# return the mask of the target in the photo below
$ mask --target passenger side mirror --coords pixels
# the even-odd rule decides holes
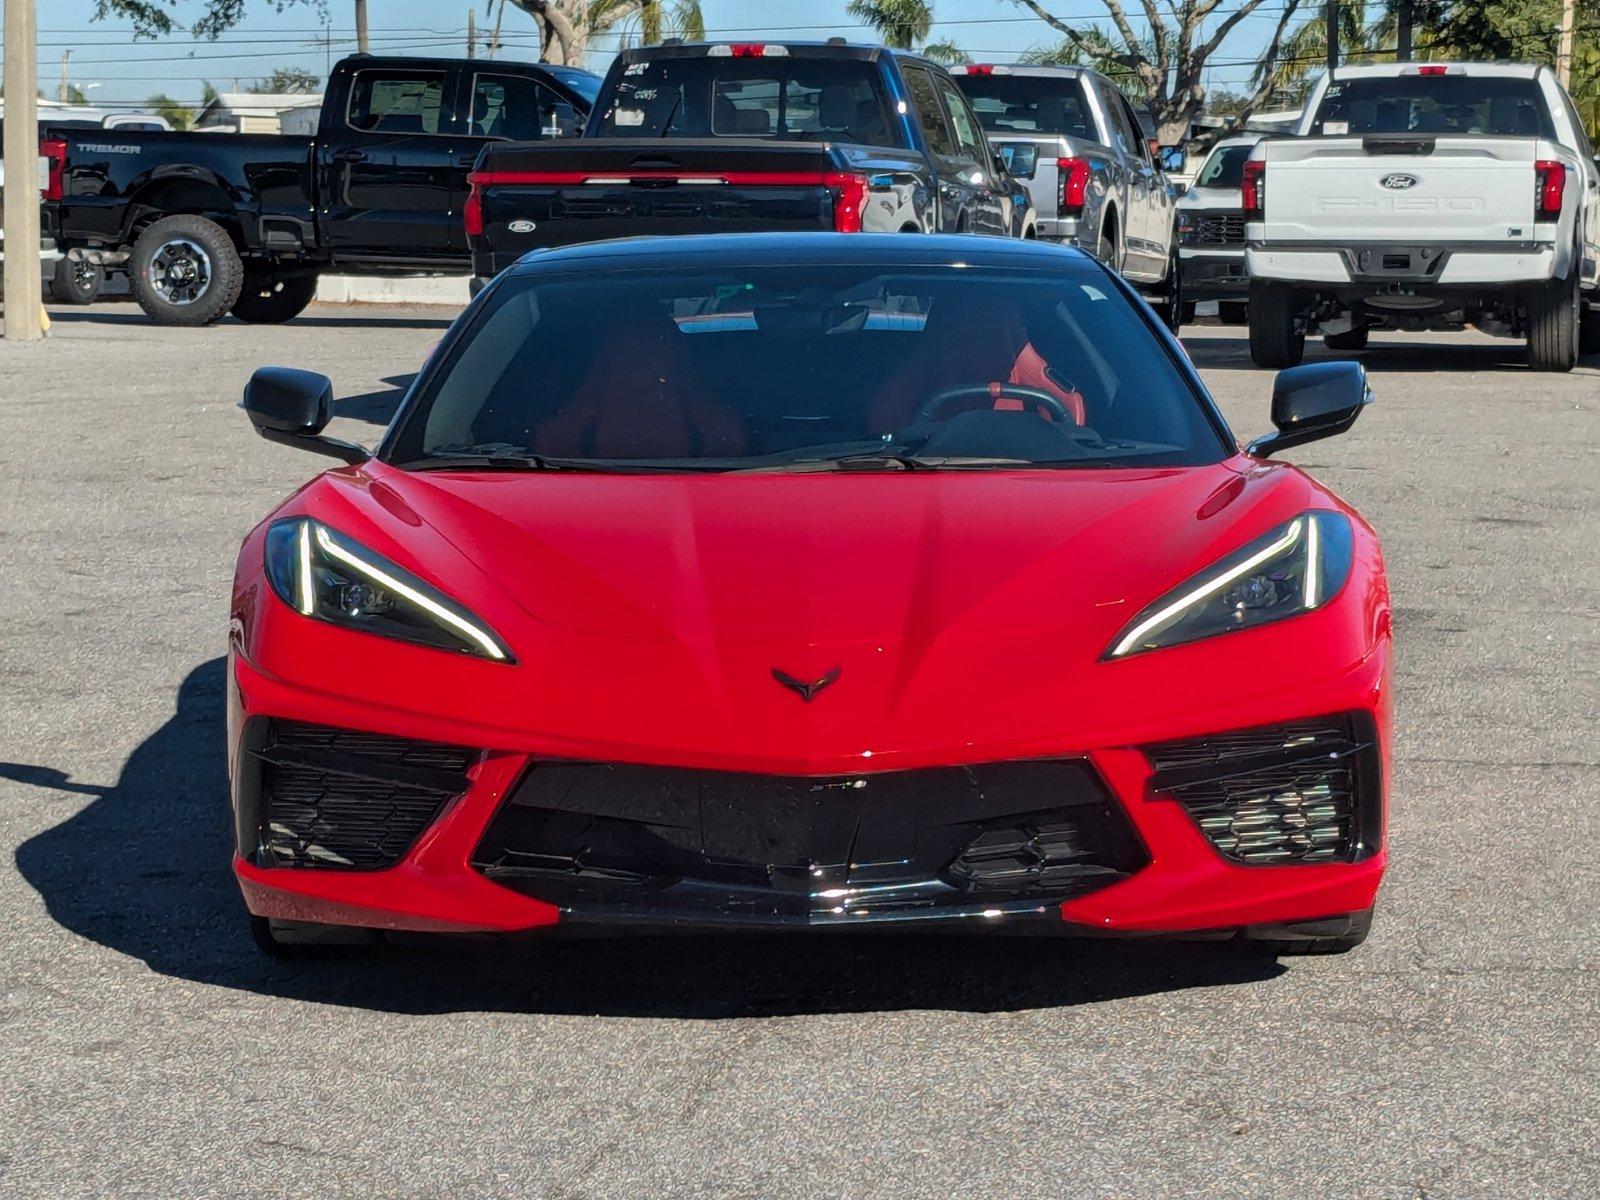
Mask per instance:
[[[1364,367],[1360,363],[1341,361],[1301,365],[1279,372],[1274,381],[1271,418],[1278,431],[1251,442],[1245,452],[1253,456],[1266,457],[1277,451],[1344,432],[1352,426],[1363,408],[1373,399]]]
[[[263,367],[256,370],[246,385],[240,404],[261,436],[269,440],[337,458],[352,465],[370,458],[368,451],[355,444],[321,436],[322,431],[332,418],[332,382],[325,376],[313,372],[283,367]]]
[[[1166,146],[1159,149],[1158,156],[1160,165],[1163,171],[1171,173],[1178,173],[1184,170],[1187,160],[1186,152],[1182,148],[1175,146]]]

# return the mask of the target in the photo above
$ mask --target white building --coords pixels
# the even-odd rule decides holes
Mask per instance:
[[[279,114],[306,109],[315,111],[321,107],[321,94],[278,93],[221,93],[203,108],[195,121],[194,128],[200,131],[277,134],[285,131]]]

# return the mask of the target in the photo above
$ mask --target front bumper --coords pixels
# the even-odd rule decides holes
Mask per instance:
[[[234,869],[251,913],[280,920],[403,930],[510,933],[587,920],[645,928],[654,924],[830,928],[877,924],[1030,925],[1066,932],[1127,935],[1192,934],[1316,921],[1370,910],[1386,863],[1383,836],[1389,730],[1386,647],[1335,676],[1277,692],[1270,705],[1283,720],[1349,712],[1369,725],[1375,750],[1370,842],[1358,860],[1248,866],[1222,854],[1187,807],[1163,791],[1146,749],[1122,744],[1036,746],[1018,766],[1056,765],[1063,772],[1029,794],[994,802],[995,786],[978,789],[1002,841],[1020,813],[1055,808],[1068,791],[1089,805],[1104,803],[1127,836],[1114,845],[1072,846],[1055,861],[1036,847],[1061,836],[1058,823],[1028,829],[1036,886],[1006,898],[981,888],[931,904],[881,904],[862,888],[875,868],[890,891],[951,877],[942,860],[954,845],[936,808],[968,801],[929,782],[928,801],[914,795],[892,811],[914,814],[909,830],[878,820],[853,800],[864,779],[867,796],[884,781],[983,771],[899,762],[893,774],[816,779],[826,814],[783,788],[741,806],[739,775],[674,763],[671,772],[719,776],[731,784],[709,808],[703,798],[687,810],[669,787],[606,792],[597,803],[566,803],[584,817],[581,828],[546,828],[536,861],[506,853],[508,816],[549,822],[549,812],[529,790],[554,777],[551,755],[522,750],[474,750],[461,793],[447,800],[393,865],[378,869],[281,865],[261,850],[258,802],[251,795],[260,731],[271,718],[482,747],[484,730],[464,722],[455,729],[369,697],[338,696],[297,686],[231,652],[229,698],[230,759],[239,837]],[[573,847],[615,846],[636,838],[644,814],[662,871],[641,888],[572,869]],[[1240,705],[1236,722],[1210,718],[1219,731],[1261,723],[1260,703]],[[1043,875],[1079,859],[1092,868],[1090,880],[1074,870]],[[1172,738],[1193,737],[1196,729],[1173,724]],[[841,894],[841,862],[854,874]],[[1153,727],[1141,746],[1166,740]],[[654,779],[670,768],[644,768]]]
[[[1190,300],[1206,300],[1242,298],[1248,296],[1249,278],[1246,268],[1244,246],[1221,248],[1185,246],[1180,245],[1180,258],[1184,292]]]

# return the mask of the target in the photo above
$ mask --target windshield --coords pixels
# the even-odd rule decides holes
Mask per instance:
[[[1060,134],[1096,142],[1101,140],[1095,129],[1082,83],[1075,77],[965,74],[955,77],[985,129],[995,133],[1037,133]]]
[[[1135,307],[1099,272],[986,272],[976,269],[784,265],[747,269],[684,269],[507,278],[407,411],[384,457],[399,463],[529,468],[723,470],[855,468],[1192,465],[1220,461],[1227,451],[1197,391]]]
[[[1418,134],[1526,136],[1556,136],[1536,80],[1472,75],[1370,77],[1330,83],[1316,114],[1311,133],[1329,136],[1380,134]]]
[[[648,138],[754,137],[804,141],[831,141],[898,147],[897,122],[891,122],[881,89],[878,67],[868,61],[779,56],[775,57],[673,57],[635,61],[623,67],[608,106],[597,118],[593,136]]]
[[[1194,186],[1202,188],[1237,189],[1241,186],[1244,162],[1249,159],[1254,147],[1250,142],[1219,147],[1213,150],[1196,179]]]

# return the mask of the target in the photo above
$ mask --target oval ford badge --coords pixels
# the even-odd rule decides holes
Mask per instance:
[[[522,219],[512,221],[507,225],[510,232],[518,234],[525,234],[533,232],[536,228],[536,222]]]
[[[1412,175],[1403,173],[1394,173],[1383,176],[1379,181],[1380,186],[1389,190],[1404,190],[1414,187],[1420,182],[1418,178]]]

